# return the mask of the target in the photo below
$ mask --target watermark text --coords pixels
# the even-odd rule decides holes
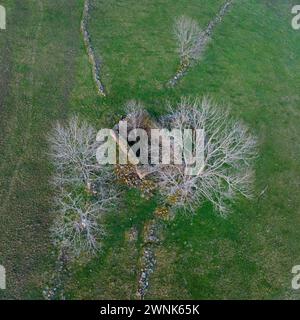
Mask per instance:
[[[113,164],[152,165],[171,165],[184,166],[184,175],[199,175],[204,167],[204,161],[205,135],[203,129],[174,129],[170,130],[163,128],[154,128],[147,131],[141,128],[135,128],[128,131],[127,121],[120,121],[118,125],[118,132],[111,129],[101,129],[97,135],[97,141],[100,142],[96,155],[98,163],[102,165]]]
[[[6,273],[5,269],[1,264],[0,266],[0,288],[1,290],[5,290],[6,288]]]
[[[299,290],[300,288],[300,265],[295,265],[292,269],[292,273],[295,274],[295,275],[292,280],[291,284],[293,289],[295,290]]]
[[[292,14],[295,15],[292,20],[292,28],[295,30],[300,30],[300,5],[297,5],[293,6],[292,10]]]
[[[0,30],[5,30],[6,28],[6,10],[1,4],[0,6]]]

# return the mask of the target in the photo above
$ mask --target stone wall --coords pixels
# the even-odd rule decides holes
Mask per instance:
[[[88,22],[90,15],[91,4],[90,0],[85,0],[82,20],[81,23],[81,31],[83,35],[84,41],[89,59],[90,62],[92,66],[93,77],[97,88],[98,93],[102,96],[105,96],[105,89],[101,81],[101,64],[100,60],[96,58],[95,50],[94,49],[92,45],[91,37],[88,30]]]
[[[211,38],[213,32],[216,26],[220,23],[221,23],[225,15],[226,15],[230,8],[234,0],[228,0],[222,7],[216,17],[212,20],[210,22],[204,32],[205,39],[204,46],[202,52],[204,52],[205,47]],[[180,79],[184,77],[191,65],[191,64],[187,65],[182,62],[176,73],[174,77],[170,80],[169,79],[168,85],[169,87],[173,87],[178,83]]]
[[[154,219],[146,223],[144,227],[143,236],[143,242],[142,255],[140,259],[140,273],[138,281],[138,285],[137,296],[138,299],[143,299],[148,290],[150,277],[154,270],[156,263],[155,253],[154,252],[156,245],[159,245],[160,241],[158,235],[159,223]]]

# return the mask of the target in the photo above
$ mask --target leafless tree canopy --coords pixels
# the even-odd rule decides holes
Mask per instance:
[[[96,130],[84,120],[81,122],[77,116],[73,116],[64,126],[58,122],[54,128],[49,138],[51,152],[50,152],[56,171],[54,181],[57,186],[62,186],[79,183],[84,183],[89,189],[93,183],[94,187],[99,184],[100,186],[112,180],[112,170],[108,167],[101,167],[96,160],[96,150],[99,145],[96,141]]]
[[[94,202],[85,201],[82,196],[75,196],[70,193],[64,192],[57,197],[57,206],[59,213],[55,222],[52,228],[52,234],[54,243],[58,246],[68,250],[69,255],[76,257],[83,253],[93,253],[100,249],[100,244],[105,231],[103,229],[99,222],[101,215],[103,204],[101,200]]]
[[[162,117],[155,123],[159,128],[172,129],[193,129],[204,129],[204,146],[202,141],[192,149],[203,149],[204,162],[197,175],[187,175],[185,169],[189,165],[186,161],[181,165],[176,164],[176,153],[171,151],[173,159],[169,165],[158,164],[150,167],[148,178],[153,178],[164,201],[171,203],[173,208],[180,208],[192,213],[206,201],[210,201],[218,212],[224,216],[228,211],[230,204],[240,195],[250,198],[253,193],[253,179],[252,164],[256,154],[256,140],[242,123],[231,118],[227,109],[220,107],[207,98],[202,99],[193,99],[182,98],[180,103],[175,107],[169,106],[169,111],[167,115]],[[128,108],[128,117],[132,118],[136,129],[140,124],[140,115],[145,112],[140,104],[131,102]],[[176,147],[174,139],[170,148],[174,150],[181,142],[180,149],[184,149],[183,141],[176,141]],[[184,156],[181,160],[185,160]]]
[[[200,28],[197,22],[190,18],[185,16],[180,16],[175,22],[174,28],[174,32],[177,42],[177,50],[179,54],[182,61],[197,60],[200,58],[207,40],[208,40],[206,34]]]
[[[175,107],[170,107],[169,114],[152,123],[149,117],[149,123],[164,129],[192,129],[192,133],[197,129],[204,129],[204,144],[193,146],[203,149],[204,161],[196,175],[187,175],[185,170],[189,163],[177,164],[175,160],[168,164],[159,164],[150,170],[147,179],[155,184],[164,202],[176,209],[180,208],[187,211],[193,212],[206,201],[210,201],[220,214],[225,215],[228,211],[228,205],[233,202],[239,194],[250,198],[252,194],[252,162],[256,155],[256,141],[244,125],[232,119],[227,110],[216,105],[208,99],[188,99],[182,98],[180,103]],[[51,144],[51,155],[56,171],[55,186],[58,190],[56,200],[57,216],[52,231],[54,242],[60,247],[67,248],[69,252],[76,256],[84,252],[96,252],[100,247],[100,241],[104,233],[102,225],[102,217],[109,207],[116,203],[120,196],[120,191],[116,183],[113,168],[105,168],[96,163],[96,131],[86,122],[74,117],[64,126],[57,124],[54,129],[49,140]],[[127,107],[128,115],[135,127],[140,127],[139,119],[143,119],[143,126],[145,121],[143,106],[132,101]],[[185,145],[180,145],[183,150]]]
[[[158,171],[159,176],[158,181],[161,191],[165,198],[172,196],[176,199],[175,203],[175,207],[179,207],[189,211],[195,211],[206,199],[214,205],[215,209],[223,215],[228,211],[228,205],[240,194],[248,198],[252,196],[252,183],[253,173],[251,167],[252,161],[256,155],[256,140],[248,131],[244,125],[231,119],[228,112],[207,99],[199,100],[182,99],[179,105],[175,108],[171,108],[170,114],[163,119],[164,124],[171,128],[177,128],[182,129],[186,128],[203,129],[205,133],[204,154],[204,165],[198,175],[185,175],[183,169],[175,165],[165,166]]]
[[[100,247],[100,242],[104,234],[103,228],[101,224],[103,214],[113,205],[117,203],[120,191],[114,183],[114,177],[112,168],[100,166],[96,160],[96,150],[98,146],[96,142],[96,130],[85,121],[80,121],[75,115],[64,125],[57,123],[49,137],[51,156],[55,168],[54,181],[57,192],[56,201],[56,206],[57,216],[52,230],[53,240],[57,247],[67,249],[70,256],[77,256],[83,253],[95,253]]]
[[[69,120],[66,127],[59,123],[57,123],[53,130],[52,134],[49,139],[51,150],[51,155],[55,166],[59,174],[56,178],[58,183],[67,184],[65,183],[81,182],[88,183],[95,168],[95,158],[96,142],[95,138],[96,134],[95,130],[85,121],[79,121],[78,117],[74,116]]]
[[[144,124],[145,118],[148,117],[148,114],[144,106],[144,105],[139,102],[134,100],[129,100],[125,106],[126,118],[126,120],[130,128],[130,129],[134,129],[143,128]]]

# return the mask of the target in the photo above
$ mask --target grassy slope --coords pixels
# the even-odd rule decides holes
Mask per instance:
[[[266,194],[258,201],[249,202],[241,201],[233,210],[227,221],[220,218],[208,206],[204,206],[194,218],[179,217],[166,228],[164,242],[158,253],[158,268],[152,278],[148,298],[286,298],[296,296],[290,289],[291,268],[300,261],[298,246],[300,237],[299,192],[299,136],[300,34],[290,28],[290,10],[292,1],[238,1],[222,25],[217,30],[201,64],[194,68],[175,90],[164,90],[163,85],[174,73],[178,62],[171,33],[173,18],[183,13],[196,18],[203,27],[215,14],[223,1],[176,0],[140,1],[127,0],[119,1],[98,1],[92,14],[91,31],[95,47],[104,60],[104,81],[109,93],[108,98],[102,100],[89,93],[90,81],[87,60],[83,58],[78,76],[81,82],[73,96],[76,109],[99,125],[112,123],[111,114],[122,110],[122,105],[126,100],[134,98],[144,101],[151,112],[163,112],[162,100],[177,100],[182,94],[196,96],[210,93],[220,102],[230,103],[232,114],[246,122],[260,140],[260,157],[257,162],[257,194],[268,186]],[[76,269],[75,276],[69,280],[69,297],[84,298],[131,298],[136,287],[136,274],[131,270],[136,262],[136,253],[124,240],[124,230],[133,224],[141,225],[148,206],[138,209],[133,198],[133,206],[126,210],[120,209],[120,218],[111,218],[108,230],[110,234],[102,255],[93,260],[88,266]],[[135,256],[129,259],[130,252]]]
[[[5,33],[6,42],[0,37],[1,59],[4,55],[2,48],[9,47],[12,53],[10,84],[4,110],[0,101],[1,115],[0,126],[5,135],[0,144],[0,211],[1,263],[8,267],[9,287],[5,297],[40,297],[42,279],[41,272],[49,269],[48,245],[49,210],[51,206],[50,190],[47,183],[50,173],[45,155],[44,133],[54,119],[63,117],[67,110],[78,112],[99,126],[112,124],[125,101],[132,98],[144,100],[151,112],[163,112],[162,101],[167,99],[176,101],[182,94],[195,96],[209,93],[220,101],[229,102],[233,115],[244,120],[260,138],[260,157],[257,163],[257,193],[268,185],[268,191],[260,201],[239,203],[227,220],[220,219],[207,205],[194,218],[180,217],[165,228],[165,239],[158,254],[158,267],[151,280],[148,298],[266,298],[293,297],[290,287],[291,267],[300,261],[298,246],[300,236],[299,193],[299,132],[299,70],[300,34],[290,28],[290,1],[238,1],[233,10],[217,30],[201,64],[194,68],[175,90],[165,90],[162,85],[173,75],[178,63],[171,34],[173,17],[184,13],[198,19],[203,27],[214,15],[223,1],[219,0],[147,0],[97,1],[92,15],[91,30],[95,47],[105,60],[104,81],[110,94],[107,99],[96,97],[90,67],[78,31],[82,0],[75,5],[75,1],[18,1],[8,0],[16,22],[12,30]],[[124,232],[134,224],[140,229],[155,207],[155,203],[142,201],[131,192],[117,214],[108,219],[108,235],[102,254],[83,267],[77,266],[66,285],[68,298],[132,298],[136,289],[136,268],[140,241],[135,245],[124,240]],[[39,36],[35,34],[38,22],[42,22]],[[42,11],[39,2],[44,4]]]

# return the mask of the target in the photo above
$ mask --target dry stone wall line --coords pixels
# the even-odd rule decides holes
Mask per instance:
[[[93,77],[97,88],[98,94],[102,96],[106,96],[105,89],[101,81],[101,63],[99,59],[97,59],[94,48],[93,48],[90,34],[88,30],[88,23],[90,15],[91,5],[91,1],[89,0],[85,0],[82,20],[81,23],[81,31],[83,35],[84,41],[89,59],[90,62],[92,66]]]
[[[137,298],[142,300],[147,292],[149,287],[149,279],[154,270],[156,263],[155,253],[154,252],[155,248],[160,242],[158,235],[159,223],[154,219],[147,222],[144,228],[143,239],[144,245],[143,243],[143,248],[142,255],[140,259],[140,273],[138,283]]]
[[[232,4],[233,4],[234,0],[230,0],[225,3],[217,15],[214,19],[210,21],[207,27],[204,32],[204,33],[206,40],[204,46],[206,46],[210,39],[215,28],[218,24],[222,22],[223,19],[230,9]],[[186,75],[190,66],[189,64],[185,64],[180,67],[174,77],[170,80],[169,79],[168,86],[170,87],[174,87],[179,81],[181,79]]]
[[[68,259],[66,252],[63,249],[60,253],[55,266],[55,270],[48,284],[43,291],[43,295],[45,300],[65,300],[64,285],[64,284],[70,273],[67,267]]]

